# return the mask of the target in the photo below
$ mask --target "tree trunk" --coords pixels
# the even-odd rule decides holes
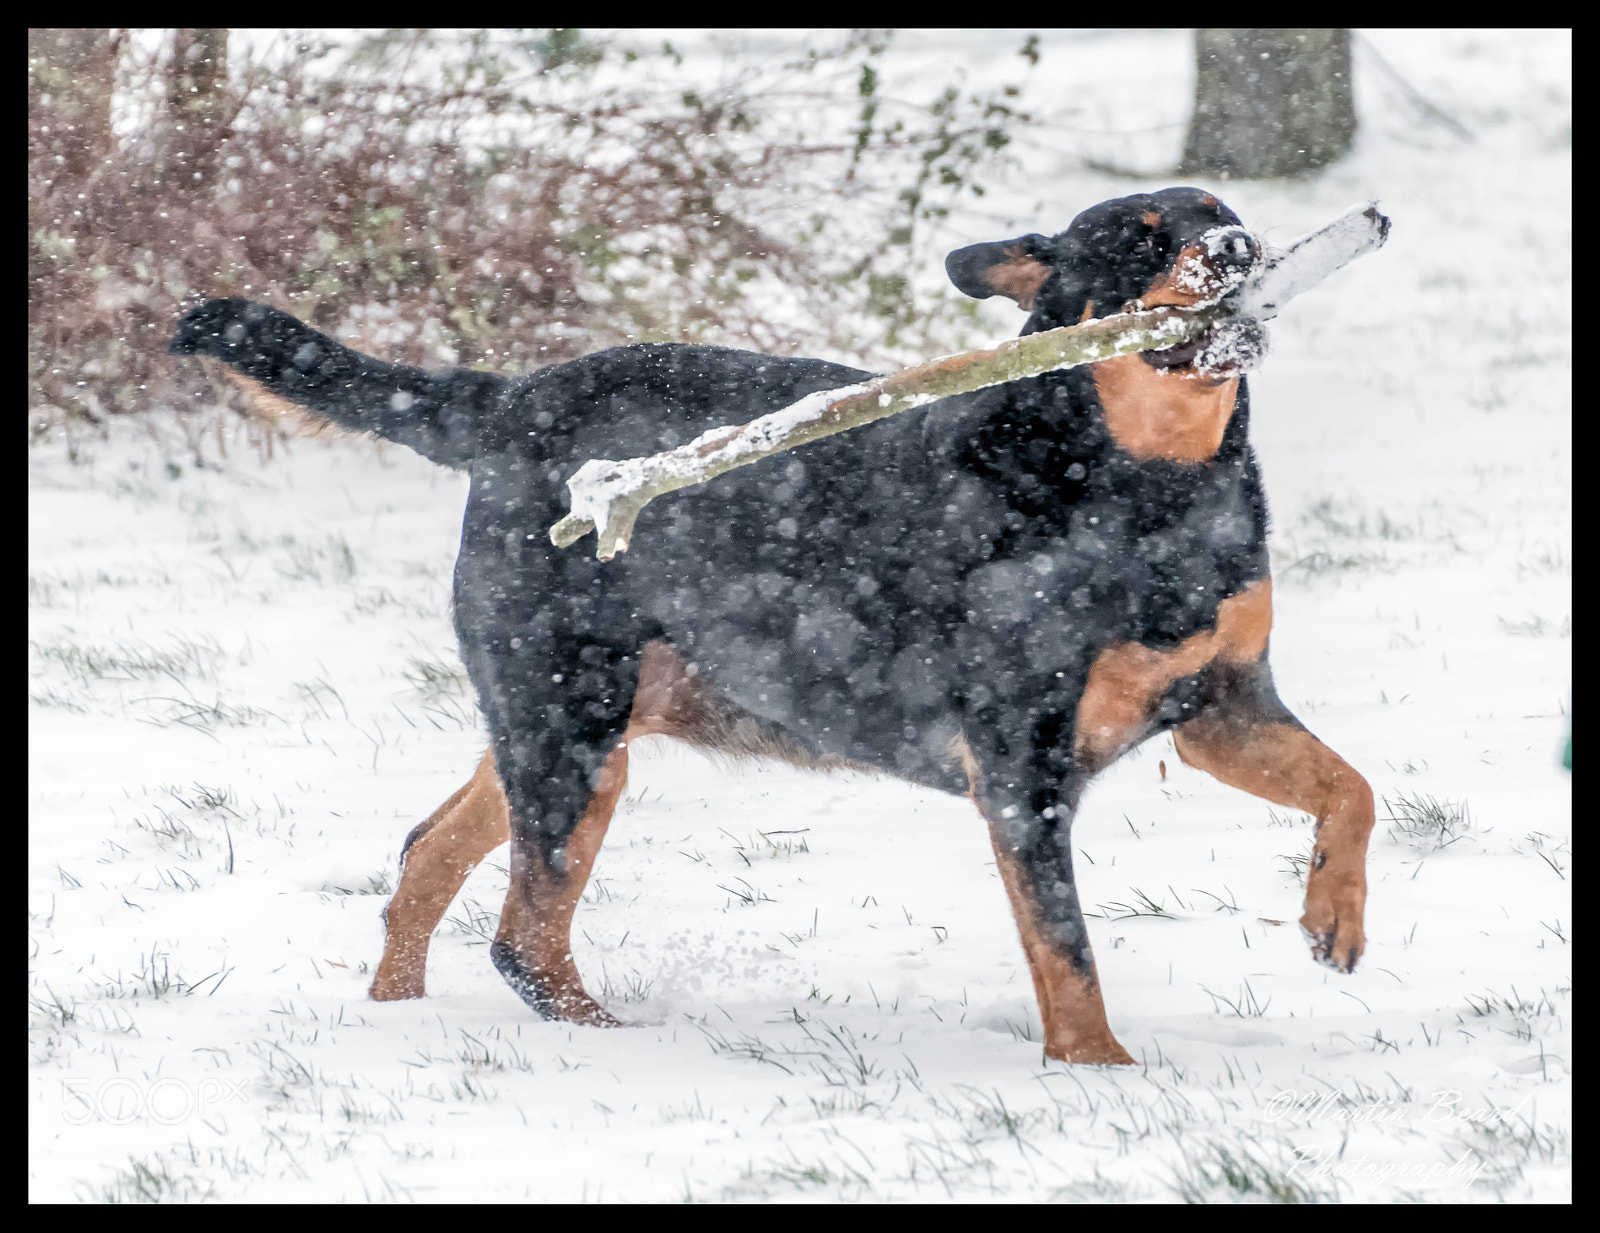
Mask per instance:
[[[59,171],[83,182],[102,166],[112,147],[111,107],[114,84],[117,44],[110,29],[69,28],[28,30],[29,156],[55,159]]]
[[[181,28],[176,30],[173,57],[167,84],[168,113],[173,127],[173,166],[172,187],[191,192],[209,187],[215,180],[218,154],[230,117],[227,102],[227,54],[228,32],[226,28]]]
[[[1180,169],[1181,174],[1244,179],[1303,176],[1348,154],[1356,127],[1351,84],[1350,30],[1346,29],[1252,29],[1204,28],[1196,30],[1196,100]]]

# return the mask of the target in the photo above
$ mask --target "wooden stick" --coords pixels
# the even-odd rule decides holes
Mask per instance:
[[[588,461],[569,479],[570,513],[551,528],[550,538],[559,547],[569,546],[591,530],[597,530],[597,558],[607,561],[628,548],[638,514],[654,497],[715,478],[729,470],[948,396],[1134,352],[1171,348],[1189,341],[1226,322],[1274,317],[1286,300],[1307,290],[1347,263],[1383,244],[1390,222],[1371,205],[1360,205],[1258,264],[1228,296],[1187,308],[1164,307],[1117,315],[1010,340],[992,349],[946,357],[854,386],[814,393],[785,408],[742,425],[715,428],[682,447],[646,458]]]

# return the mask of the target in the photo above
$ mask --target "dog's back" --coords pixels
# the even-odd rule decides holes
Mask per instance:
[[[1176,643],[1212,622],[1217,602],[1264,572],[1264,512],[1241,404],[1205,477],[1171,463],[1128,464],[1093,413],[1093,392],[1083,371],[1056,373],[941,402],[728,474],[647,507],[636,530],[638,548],[610,564],[550,545],[546,530],[566,512],[565,479],[587,458],[644,456],[869,375],[841,365],[694,345],[650,344],[610,349],[514,380],[469,370],[428,373],[362,356],[279,311],[246,301],[214,301],[184,318],[172,350],[216,355],[248,381],[344,428],[375,433],[473,475],[454,587],[457,629],[486,710],[503,709],[515,739],[587,744],[588,730],[620,722],[629,701],[606,668],[601,696],[573,713],[571,658],[625,665],[651,639],[664,639],[743,709],[783,727],[816,756],[847,759],[956,791],[965,781],[951,742],[991,685],[961,692],[974,667],[1030,699],[1039,713],[1072,717],[1096,648],[1114,640]]]

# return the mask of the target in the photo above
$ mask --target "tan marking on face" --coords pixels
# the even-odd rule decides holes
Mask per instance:
[[[1201,202],[1206,206],[1212,208],[1217,208],[1220,204],[1217,198],[1209,194],[1202,194],[1200,198]]]
[[[1138,461],[1162,460],[1193,463],[1205,462],[1215,456],[1235,407],[1239,380],[1237,376],[1218,380],[1190,370],[1160,370],[1145,362],[1137,353],[1093,364],[1090,370],[1112,440]]]
[[[1162,216],[1157,211],[1148,211],[1142,215],[1142,222],[1148,227],[1153,228],[1159,226],[1162,220]]]
[[[1300,725],[1277,722],[1255,723],[1248,718],[1203,714],[1175,730],[1175,745],[1184,762],[1259,798],[1312,814],[1316,819],[1316,838],[1306,884],[1306,908],[1300,924],[1312,936],[1315,957],[1345,971],[1352,970],[1364,950],[1365,858],[1375,816],[1373,795],[1366,779]]]
[[[1162,698],[1174,681],[1197,672],[1214,661],[1235,665],[1251,664],[1265,654],[1271,623],[1271,581],[1265,578],[1219,604],[1215,629],[1193,635],[1166,652],[1129,641],[1104,648],[1093,662],[1076,714],[1074,754],[1077,760],[1091,775],[1106,766],[1151,731]]]
[[[1208,255],[1204,245],[1196,244],[1183,248],[1168,267],[1140,298],[1147,308],[1163,306],[1187,307],[1203,301],[1211,294],[1207,288],[1216,280],[1207,263]]]
[[[1139,461],[1204,462],[1215,455],[1234,409],[1239,378],[1204,374],[1192,368],[1158,369],[1136,354],[1101,362],[1090,367],[1113,441]],[[1183,248],[1170,266],[1140,298],[1145,309],[1166,306],[1187,307],[1206,299],[1213,281],[1204,245]]]
[[[993,292],[1010,298],[1025,310],[1031,310],[1038,293],[1053,272],[1053,267],[1029,255],[1019,247],[1007,247],[1008,260],[990,267],[980,277],[980,281]]]

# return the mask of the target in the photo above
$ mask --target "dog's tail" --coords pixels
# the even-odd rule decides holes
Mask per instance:
[[[478,452],[483,427],[491,420],[507,382],[496,375],[463,369],[432,373],[414,367],[384,363],[346,347],[284,312],[243,298],[213,299],[183,315],[168,349],[173,354],[215,356],[261,400],[274,409],[308,411],[312,417],[350,431],[369,433],[408,447],[438,464],[466,468]]]

